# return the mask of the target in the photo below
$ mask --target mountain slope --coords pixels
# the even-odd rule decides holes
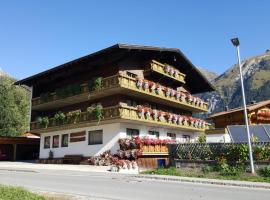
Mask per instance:
[[[247,105],[254,101],[258,102],[264,100],[270,99],[270,51],[267,51],[266,53],[243,60],[242,63],[243,74],[245,86]],[[210,105],[209,113],[213,113],[218,112],[224,110],[228,106],[229,108],[233,108],[242,106],[242,100],[240,82],[239,69],[238,65],[234,65],[225,72],[219,76],[211,80],[211,76],[209,79],[216,88],[217,90],[216,92],[206,93],[200,95],[203,99],[207,101]],[[208,75],[202,71],[207,77]]]

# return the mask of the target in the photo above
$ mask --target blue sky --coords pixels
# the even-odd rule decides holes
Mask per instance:
[[[117,43],[126,43],[179,48],[194,64],[218,73],[222,73],[236,61],[236,53],[229,39],[237,35],[241,42],[241,53],[243,58],[263,53],[266,49],[270,48],[270,38],[269,15],[270,1],[265,0],[253,1],[249,0],[227,1],[206,0],[202,1],[190,0],[183,1],[179,0],[140,0],[134,1],[122,0],[96,0],[73,0],[41,1],[37,0],[13,1],[0,1],[0,67],[6,72],[16,78],[20,79],[53,67]]]

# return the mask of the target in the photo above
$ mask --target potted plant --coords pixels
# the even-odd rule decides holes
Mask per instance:
[[[155,91],[157,92],[155,93],[160,95],[162,93],[162,89],[163,89],[161,85],[157,84],[156,89]]]
[[[138,77],[136,79],[136,84],[137,88],[142,89],[143,83],[143,79]]]
[[[181,92],[180,91],[176,91],[176,99],[179,100],[180,100],[181,94]]]
[[[171,69],[172,68],[168,65],[167,64],[164,68],[164,71],[169,74],[169,73]]]
[[[181,101],[183,102],[187,101],[186,100],[187,95],[185,93],[181,92]]]
[[[103,107],[99,102],[95,107],[92,113],[93,113],[93,115],[98,121],[99,122],[103,117]]]
[[[154,92],[156,89],[156,83],[152,82],[149,82],[149,85],[150,91]]]
[[[183,119],[183,125],[188,126],[189,125],[188,122],[188,118],[184,116]]]
[[[147,119],[150,119],[152,114],[152,109],[150,108],[145,108],[145,114]]]
[[[153,108],[152,115],[154,120],[158,120],[158,110],[154,109]]]
[[[180,115],[178,118],[178,123],[179,125],[183,125],[184,118],[182,118],[184,117]]]
[[[71,111],[67,113],[67,119],[68,119],[70,123],[75,123],[73,124],[77,123],[78,120],[81,114],[81,110],[80,109],[78,110]]]
[[[56,124],[57,125],[64,124],[66,116],[65,115],[62,111],[58,111],[57,114],[56,112],[53,119]]]
[[[175,73],[175,70],[172,66],[169,71],[169,73],[172,77]]]
[[[165,88],[165,96],[168,97],[171,95],[171,89],[169,88]]]
[[[92,106],[87,107],[86,111],[87,113],[88,118],[89,118],[93,117],[93,112],[95,108],[96,107],[92,105]]]
[[[179,78],[179,74],[180,74],[179,70],[175,69],[174,76],[175,78]]]
[[[147,80],[144,80],[143,83],[143,89],[145,90],[149,89],[149,84]]]
[[[102,85],[102,77],[94,77],[96,78],[92,78],[88,83],[88,88],[90,92],[95,91],[101,89]]]
[[[140,118],[143,118],[145,113],[145,108],[143,106],[139,105],[138,107],[137,105],[137,111]]]
[[[175,97],[176,93],[176,91],[175,90],[171,89],[171,97]]]
[[[46,117],[39,118],[39,122],[42,128],[47,128],[49,124],[49,119],[46,115]]]
[[[173,114],[172,114],[168,112],[165,114],[165,116],[166,118],[169,123],[171,123],[173,118]]]
[[[159,121],[164,122],[165,120],[164,116],[164,112],[160,111],[158,111],[158,117]]]
[[[174,114],[172,118],[173,123],[176,124],[177,124],[177,122],[179,118],[179,116],[175,114]]]

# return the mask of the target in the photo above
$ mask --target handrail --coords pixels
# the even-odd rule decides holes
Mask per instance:
[[[115,119],[122,120],[120,119],[126,120],[137,121],[138,123],[142,122],[144,123],[157,124],[163,126],[167,126],[175,128],[179,128],[188,130],[199,131],[203,131],[208,128],[206,123],[201,126],[195,126],[195,123],[191,123],[191,121],[187,121],[183,120],[183,121],[171,119],[163,118],[157,118],[156,119],[154,115],[147,115],[147,113],[144,115],[141,114],[139,109],[140,108],[121,105],[116,105],[118,106],[113,106],[104,108],[102,112],[103,112],[103,116],[101,120],[100,121],[103,121]],[[99,121],[98,119],[90,115],[86,112],[81,112],[80,116],[76,122],[77,123],[70,121],[66,120],[66,121],[60,124],[56,123],[53,118],[49,118],[49,123],[47,127],[42,127],[40,123],[37,121],[31,123],[31,130],[35,130],[39,129],[46,130],[46,128],[59,127],[64,127],[68,125],[77,124],[82,124],[92,122],[97,122],[99,125]],[[176,114],[170,113],[171,115],[175,115]],[[186,119],[188,117],[182,116]]]
[[[124,74],[118,74],[116,75],[104,78],[102,81],[101,87],[97,90],[93,91],[89,91],[86,83],[81,84],[81,89],[82,93],[77,95],[71,96],[72,97],[78,96],[89,93],[91,95],[97,94],[101,92],[105,93],[104,92],[113,88],[125,88],[161,99],[180,104],[188,108],[188,107],[201,110],[202,111],[208,111],[208,103],[204,102],[198,98],[188,94],[174,90],[170,88],[167,88],[156,83],[149,81],[145,79],[140,80],[136,80],[136,78],[131,77]],[[48,102],[41,102],[40,97],[32,99],[32,105],[37,106],[46,103],[52,102],[61,99],[56,96],[55,92],[51,94],[52,100]],[[141,80],[141,83],[137,82]],[[151,85],[148,84],[153,84]],[[66,97],[69,98],[71,97]]]

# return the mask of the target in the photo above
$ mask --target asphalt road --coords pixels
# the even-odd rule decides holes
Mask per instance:
[[[270,190],[258,189],[253,189],[236,187],[218,186],[198,184],[163,181],[146,180],[126,175],[104,173],[82,172],[77,172],[49,170],[25,170],[0,169],[0,184],[5,184],[19,186],[23,186],[28,189],[36,191],[46,191],[53,192],[76,195],[82,195],[86,199],[113,200],[170,200],[174,199],[189,200],[245,200],[268,199],[270,198]]]

